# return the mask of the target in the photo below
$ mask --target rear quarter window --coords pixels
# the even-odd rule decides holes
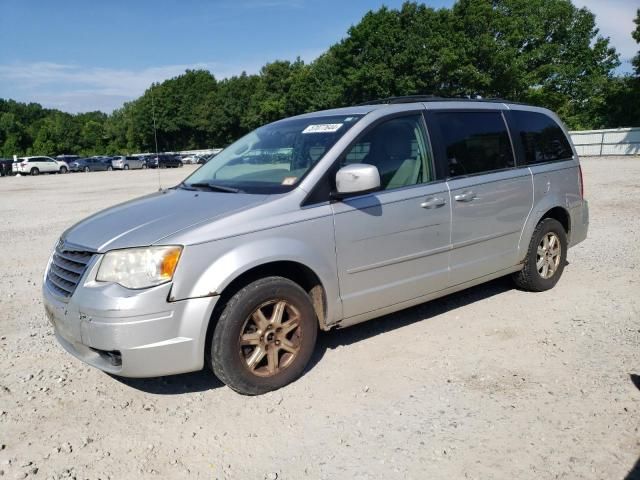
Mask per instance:
[[[512,111],[511,116],[514,126],[523,148],[524,154],[524,160],[526,164],[536,164],[564,160],[572,158],[573,153],[569,142],[560,126],[550,117],[542,113],[525,111]]]

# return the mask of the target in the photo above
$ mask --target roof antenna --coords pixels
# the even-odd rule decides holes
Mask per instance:
[[[156,126],[155,105],[154,102],[154,89],[155,85],[152,85],[151,89],[152,111],[153,122],[154,130],[155,148],[156,158],[158,162],[157,166],[158,178],[159,191],[162,191],[161,179],[160,170],[160,161],[158,151],[157,129]]]

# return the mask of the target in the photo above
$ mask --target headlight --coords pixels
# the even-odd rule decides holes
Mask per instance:
[[[172,280],[182,250],[181,246],[164,246],[160,247],[136,248],[129,249],[115,250],[107,253],[102,260],[95,281],[104,282],[114,282],[131,289],[140,289],[158,285]]]

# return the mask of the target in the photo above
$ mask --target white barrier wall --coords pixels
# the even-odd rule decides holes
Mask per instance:
[[[640,128],[622,128],[618,129],[613,129],[569,132],[572,140],[576,148],[578,155],[585,156],[624,155],[640,155]]]

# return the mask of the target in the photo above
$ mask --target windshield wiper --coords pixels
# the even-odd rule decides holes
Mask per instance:
[[[179,185],[184,189],[194,190],[200,188],[205,188],[214,191],[224,192],[231,193],[242,193],[242,190],[236,188],[224,186],[216,184],[210,183],[197,183],[187,184],[183,183]]]

